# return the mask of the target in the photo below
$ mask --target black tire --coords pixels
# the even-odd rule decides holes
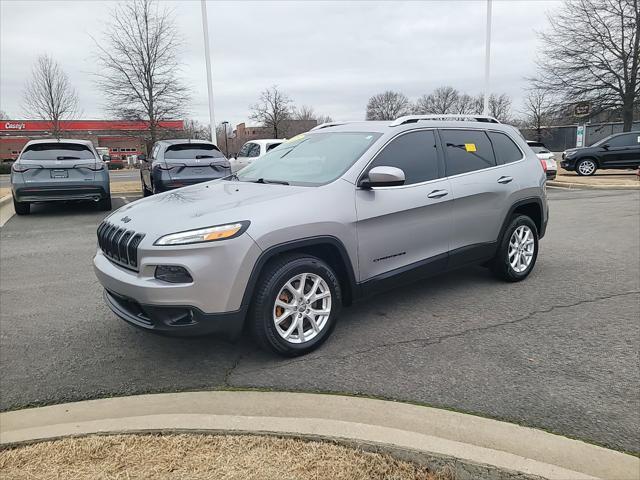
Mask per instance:
[[[580,176],[590,176],[594,175],[597,170],[598,166],[596,161],[590,158],[587,158],[580,160],[576,163],[575,168],[576,173]],[[586,173],[581,170],[581,166],[585,165],[587,164],[592,164],[594,169],[590,170],[590,173]]]
[[[271,351],[283,356],[293,357],[305,354],[319,347],[329,336],[335,326],[342,304],[342,295],[339,282],[333,270],[323,261],[313,256],[302,254],[288,254],[277,258],[266,265],[257,283],[254,298],[248,314],[248,325],[252,335],[261,348]],[[331,310],[325,324],[311,340],[301,343],[293,343],[286,340],[277,332],[273,317],[276,298],[285,284],[294,277],[303,273],[310,273],[321,277],[326,283],[331,294]]]
[[[535,265],[538,253],[539,244],[538,231],[536,226],[532,219],[525,215],[516,215],[511,220],[503,235],[495,257],[492,261],[490,266],[493,273],[499,278],[511,282],[517,282],[525,279],[533,269]],[[514,233],[520,226],[526,226],[533,233],[534,246],[533,255],[529,264],[524,271],[518,272],[512,267],[509,256],[509,247],[511,239]]]
[[[13,197],[12,196],[14,209],[17,215],[28,215],[30,212],[30,203],[28,202],[20,202],[16,201],[15,197]]]
[[[99,210],[104,211],[111,211],[112,209],[112,203],[111,198],[112,197],[108,196],[98,201],[98,206]]]

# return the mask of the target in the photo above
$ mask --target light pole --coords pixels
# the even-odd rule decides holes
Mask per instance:
[[[229,124],[229,122],[227,121],[220,122],[224,127],[225,148],[225,155],[227,158],[229,157],[228,152],[228,133],[227,127]]]
[[[206,0],[201,0],[202,19],[204,39],[205,53],[207,76],[208,100],[209,105],[210,125],[211,141],[217,146],[217,141],[215,131],[215,121],[214,110],[213,95],[212,78],[211,67],[210,48],[208,30],[208,19],[206,5]]]
[[[486,19],[485,63],[485,78],[483,106],[483,114],[488,116],[489,112],[490,69],[490,55],[491,33],[492,0],[487,0]]]

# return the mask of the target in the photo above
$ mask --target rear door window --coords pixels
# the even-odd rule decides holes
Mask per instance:
[[[634,134],[630,134],[622,135],[615,137],[611,138],[608,142],[609,147],[622,147],[633,146],[638,145],[638,141],[640,138],[640,134],[636,133]]]
[[[164,157],[169,160],[182,159],[207,159],[222,158],[223,154],[212,144],[190,144],[177,144],[169,146],[166,150]]]
[[[440,133],[446,156],[445,160],[446,168],[446,175],[451,176],[484,169],[492,167],[497,165],[493,149],[488,137],[484,131],[472,130],[441,130]]]
[[[405,174],[405,185],[423,182],[439,178],[437,145],[434,131],[429,130],[406,133],[395,138],[378,154],[368,169],[378,166],[389,166],[401,169]]]
[[[249,150],[253,144],[249,143],[247,143],[243,145],[237,155],[237,156],[242,157],[247,157],[248,155]]]
[[[87,146],[82,144],[60,143],[40,143],[27,146],[21,155],[21,159],[28,160],[46,161],[67,160],[77,160],[96,159],[93,151]]]
[[[487,132],[492,144],[498,165],[499,164],[505,164],[517,161],[523,159],[523,154],[515,143],[505,134],[497,132]],[[545,148],[537,146],[533,150],[537,149],[537,153],[549,153]]]

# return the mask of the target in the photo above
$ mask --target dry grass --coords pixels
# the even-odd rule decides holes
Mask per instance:
[[[198,435],[122,435],[73,438],[41,443],[0,451],[0,478],[7,479],[181,479],[212,479],[221,480],[238,479],[317,480],[321,479],[342,480],[453,480],[451,473],[431,473],[424,467],[395,459],[385,454],[369,453],[335,444],[273,437],[246,436]]]
[[[6,195],[9,195],[11,192],[10,188],[6,187],[0,187],[0,198],[1,198]]]
[[[141,193],[141,184],[139,180],[138,181],[122,182],[114,182],[112,181],[110,185],[111,193],[119,193],[132,192]]]

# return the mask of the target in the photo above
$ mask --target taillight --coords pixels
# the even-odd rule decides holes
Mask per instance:
[[[102,164],[98,164],[100,165],[92,166],[88,166],[86,167],[93,171],[99,171],[104,169],[104,165]]]
[[[177,165],[163,165],[161,164],[157,166],[159,169],[167,171],[167,170],[171,170],[177,167],[175,166]]]
[[[544,172],[548,171],[547,170],[547,165],[546,161],[541,159],[540,161]]]
[[[16,173],[22,173],[26,172],[32,168],[28,167],[22,167],[14,163],[12,166],[12,170]]]

